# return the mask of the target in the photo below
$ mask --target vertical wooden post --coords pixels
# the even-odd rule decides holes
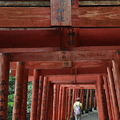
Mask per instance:
[[[36,120],[37,116],[36,118],[37,114],[37,110],[38,98],[38,94],[39,80],[39,71],[40,70],[36,69],[34,71],[34,80],[32,81],[33,85],[32,90],[32,98],[31,109],[30,120]]]
[[[83,111],[85,107],[84,98],[85,90],[83,88],[81,91],[81,102],[83,107],[82,110],[82,114],[84,114]]]
[[[71,119],[70,118],[70,113],[71,101],[71,89],[67,89],[69,90],[68,93],[68,111],[67,120]]]
[[[53,84],[50,84],[50,90],[48,91],[50,91],[49,95],[50,93],[49,98],[49,105],[48,118],[50,120],[52,120],[52,114],[50,113],[53,113],[53,93],[54,95],[53,90]],[[58,115],[57,118],[58,120]]]
[[[63,87],[62,96],[61,109],[61,116],[62,120],[64,120],[64,115],[65,111],[63,110],[65,110],[64,105],[65,107],[64,103],[65,97],[65,87]]]
[[[74,115],[74,112],[73,107],[75,100],[75,89],[73,89],[72,96],[72,104],[71,113],[71,117],[75,116]]]
[[[48,116],[49,106],[49,102],[50,94],[50,90],[51,82],[49,81],[48,80],[47,91],[46,103],[46,107],[45,105],[46,109],[45,113],[46,111],[46,115],[45,119],[48,120]]]
[[[17,62],[16,76],[15,87],[14,101],[13,114],[12,120],[20,120],[21,114],[22,99],[22,97],[23,91],[22,93],[23,89],[23,85],[24,71],[24,63],[22,62]]]
[[[97,99],[96,101],[97,97],[96,92],[95,90],[94,102],[94,110],[98,109],[97,108]]]
[[[59,103],[59,97],[60,85],[58,83],[57,88],[57,103]],[[58,105],[55,107],[57,107],[56,110],[56,114],[58,120],[58,116],[59,110],[58,109]]]
[[[9,68],[10,64],[9,59],[9,54],[3,53],[1,54],[0,55],[0,119],[3,120],[7,120],[7,110],[8,96],[8,90],[9,76]]]
[[[80,96],[79,94],[80,98],[80,102],[82,102],[82,93],[83,89],[80,89]]]
[[[89,89],[87,89],[86,98],[86,102],[85,113],[88,113],[89,112],[88,107],[89,109]]]
[[[56,114],[56,110],[57,100],[56,102],[57,98],[57,85],[54,85],[54,89],[53,102],[53,116],[52,120],[56,120],[57,118]]]
[[[98,107],[98,111],[99,115],[98,113],[99,120],[106,120],[105,110],[104,112],[105,108],[104,110],[104,102],[103,89],[103,82],[102,75],[100,75],[98,76],[97,85],[97,99]]]
[[[65,95],[66,95],[65,98],[65,103],[64,101],[65,107],[65,120],[67,120],[67,116],[68,106],[68,92],[69,92],[68,88],[66,88]]]
[[[43,87],[42,98],[41,112],[41,115],[40,120],[46,120],[46,113],[47,115],[46,110],[47,105],[46,107],[47,102],[47,98],[48,86],[48,81],[47,77],[44,77]]]
[[[43,83],[43,77],[41,75],[39,78],[39,86],[38,95],[38,99],[37,112],[37,120],[40,120],[41,111],[41,107],[42,97]]]
[[[62,91],[63,87],[60,87],[59,98],[58,110],[59,110],[58,116],[58,120],[61,120],[61,107],[62,95]]]
[[[26,120],[27,108],[26,110],[27,104],[27,92],[28,88],[27,90],[28,86],[28,72],[27,68],[24,72],[23,86],[23,90],[22,103],[21,116],[21,120]]]
[[[112,68],[108,67],[107,68],[108,76],[109,80],[108,80],[110,88],[111,98],[112,96],[113,107],[115,115],[115,120],[120,120],[120,116],[118,103],[117,98],[115,87],[114,80],[113,79]]]
[[[113,65],[114,79],[115,86],[117,97],[117,99],[119,107],[119,112],[120,110],[120,55],[118,55],[120,54],[116,55],[114,60],[112,61]]]
[[[89,103],[89,111],[92,112],[92,89],[90,89],[90,94],[89,98],[90,96]]]
[[[105,90],[107,101],[107,107],[109,111],[108,113],[109,117],[109,120],[113,120],[112,115],[113,114],[111,108],[112,110],[112,107],[110,103],[110,94],[108,84],[108,82],[105,76],[103,76],[105,86]]]

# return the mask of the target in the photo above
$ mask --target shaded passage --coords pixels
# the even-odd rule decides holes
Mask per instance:
[[[86,114],[82,115],[82,120],[98,120],[98,113],[95,109],[93,112],[90,112]]]

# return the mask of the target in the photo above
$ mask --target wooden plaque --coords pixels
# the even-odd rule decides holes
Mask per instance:
[[[71,26],[71,0],[51,0],[51,26]]]

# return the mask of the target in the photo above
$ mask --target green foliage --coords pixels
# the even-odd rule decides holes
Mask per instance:
[[[31,102],[32,90],[32,82],[30,81],[28,81],[28,88],[27,101],[27,120],[31,119],[30,118],[30,114],[31,106]]]
[[[14,102],[14,93],[15,81],[15,77],[12,77],[10,74],[9,79],[9,88],[8,101],[8,120],[12,120],[12,113]]]

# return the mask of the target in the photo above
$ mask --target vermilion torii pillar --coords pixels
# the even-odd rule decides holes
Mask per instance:
[[[22,102],[21,116],[21,120],[26,120],[27,111],[26,106],[27,108],[27,98],[28,84],[28,71],[30,71],[26,69],[24,72],[23,85],[23,89]]]
[[[102,75],[100,75],[98,76],[97,85],[97,96],[98,110],[98,116],[99,120],[106,120],[106,118],[104,106],[104,98],[105,96],[103,94],[103,80]]]
[[[112,99],[114,112],[115,116],[115,120],[120,120],[120,116],[118,103],[117,98],[115,87],[114,80],[113,76],[112,69],[111,67],[107,67],[108,75],[109,80],[108,80],[110,88],[111,97]]]
[[[97,108],[97,101],[96,98],[97,100],[96,92],[95,90],[94,102],[94,110],[98,109]]]
[[[54,89],[53,102],[53,116],[52,120],[56,120],[57,119],[57,115],[56,111],[58,110],[56,110],[57,108],[56,104],[57,106],[57,85],[54,85]]]
[[[60,86],[61,85],[57,84],[57,103],[59,103],[59,96]],[[58,111],[59,113],[58,107],[57,105],[56,112],[57,117],[58,115]]]
[[[82,113],[83,115],[83,111],[85,107],[84,98],[85,90],[83,89],[81,89],[80,100],[81,98],[82,108]]]
[[[9,75],[9,68],[10,64],[9,59],[9,54],[3,53],[5,54],[0,54],[0,120],[7,120],[7,110],[8,96],[8,89]]]
[[[49,101],[48,105],[49,109],[48,110],[48,119],[51,120],[52,120],[52,114],[50,113],[53,113],[53,84],[50,84],[49,92],[50,90],[49,94],[49,98],[48,103]],[[59,92],[58,90],[58,94],[59,96]],[[58,98],[59,100],[59,97]]]
[[[42,97],[43,83],[43,77],[41,75],[39,78],[39,86],[38,95],[38,99],[37,112],[37,116],[36,120],[40,120],[41,110]]]
[[[71,103],[70,105],[71,101],[71,89],[68,89],[68,102],[67,115],[67,120],[71,119],[70,118],[70,111]]]
[[[118,53],[118,56],[117,54],[112,62],[113,62],[113,71],[114,75],[115,87],[117,95],[117,99],[119,104],[118,103],[119,107],[119,112],[120,110],[120,51],[116,52]]]
[[[15,87],[14,102],[13,113],[12,120],[20,120],[21,114],[22,102],[23,88],[24,73],[24,63],[22,62],[17,62],[16,76]]]
[[[110,94],[109,89],[110,89],[108,85],[108,81],[106,77],[104,76],[103,75],[105,89],[106,97],[107,102],[106,100],[107,104],[107,107],[109,111],[108,113],[109,117],[109,120],[113,120],[112,105],[111,107],[110,98]]]
[[[44,77],[43,86],[42,98],[41,111],[41,115],[40,120],[46,120],[47,114],[47,108],[46,103],[47,105],[47,99],[48,101],[47,97],[48,93],[47,95],[48,89],[48,87],[49,83],[47,77]]]
[[[33,82],[32,93],[32,100],[31,107],[30,120],[36,120],[37,116],[36,118],[37,114],[37,109],[38,99],[38,95],[39,81],[39,71],[40,70],[36,69],[34,71],[34,80],[31,82]]]
[[[61,120],[61,108],[62,96],[63,87],[60,87],[59,95],[59,99],[58,110],[59,111],[58,116],[58,120]]]
[[[92,94],[93,92],[92,91],[94,90],[90,89],[90,94],[89,99],[90,97],[89,102],[89,111],[92,112]]]
[[[67,88],[63,87],[62,95],[61,108],[61,116],[62,120],[66,119],[64,118],[65,116],[65,111],[63,110],[65,110],[64,106],[65,108],[65,102],[64,104],[65,99],[65,95],[66,89]]]
[[[88,108],[89,110],[89,95],[90,91],[91,90],[87,89],[86,98],[86,102],[85,113],[88,113],[89,112]]]

